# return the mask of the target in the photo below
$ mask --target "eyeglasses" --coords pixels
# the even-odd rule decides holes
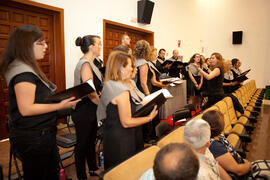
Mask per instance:
[[[35,44],[38,45],[44,46],[47,45],[45,41],[45,40],[41,41],[36,41]]]

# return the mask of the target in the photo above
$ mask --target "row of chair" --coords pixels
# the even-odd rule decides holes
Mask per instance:
[[[239,153],[244,156],[246,148],[246,144],[251,141],[249,135],[254,128],[254,124],[253,115],[257,116],[260,109],[261,103],[263,96],[263,90],[256,88],[255,80],[251,80],[234,93],[234,94],[238,100],[244,108],[244,114],[239,113],[235,109],[231,97],[227,97],[217,103],[211,107],[207,109],[200,114],[191,119],[197,119],[202,118],[203,114],[211,110],[218,110],[223,113],[225,122],[224,133],[227,137],[228,140]],[[119,179],[118,180],[126,179],[128,174],[128,179],[138,179],[144,172],[153,167],[153,161],[157,152],[163,147],[168,144],[177,142],[180,143],[184,142],[184,137],[183,133],[185,125],[175,129],[157,142],[157,144],[150,147],[133,156],[110,170],[105,172],[102,177],[102,179],[107,180]]]

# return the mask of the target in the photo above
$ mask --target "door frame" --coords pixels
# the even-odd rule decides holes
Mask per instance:
[[[140,28],[124,24],[123,24],[116,22],[104,19],[103,20],[103,56],[104,58],[105,47],[107,42],[106,41],[106,35],[107,27],[110,26],[114,26],[114,27],[122,29],[128,31],[133,31],[139,32],[139,33],[144,35],[145,36],[145,40],[149,42],[150,45],[154,46],[154,32]],[[106,61],[107,60],[103,61],[106,62]]]
[[[34,9],[40,9],[41,11],[45,11],[51,15],[53,16],[53,22],[54,42],[53,41],[54,45],[55,58],[54,56],[55,62],[54,67],[55,79],[55,83],[57,86],[57,91],[60,91],[66,89],[66,85],[65,66],[65,54],[64,33],[64,9],[55,7],[49,5],[43,4],[37,2],[21,0],[10,0],[15,4],[17,4],[28,8],[31,7]],[[61,69],[61,71],[58,70]]]
[[[52,43],[54,43],[53,52],[54,50],[54,63],[51,68],[53,68],[52,70],[54,74],[54,83],[58,86],[57,91],[65,90],[66,88],[65,64],[65,55],[64,32],[64,11],[63,9],[47,5],[31,1],[21,0],[1,0],[0,4],[8,6],[22,9],[28,11],[37,12],[47,14],[53,17],[53,30],[54,39]],[[7,133],[6,128],[3,121],[5,121],[7,117],[4,117],[5,114],[3,114],[3,120],[1,117],[0,122],[0,139],[6,138],[7,137]]]

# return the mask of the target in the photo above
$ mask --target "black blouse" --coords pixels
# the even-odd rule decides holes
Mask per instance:
[[[28,82],[33,84],[36,85],[35,98],[34,103],[38,103],[42,104],[51,103],[47,101],[44,99],[52,94],[52,93],[50,89],[45,85],[41,81],[37,76],[30,72],[25,72],[20,74],[19,74],[12,78],[9,85],[9,112],[12,123],[12,125],[15,129],[28,130],[40,130],[48,128],[56,127],[57,114],[56,111],[39,115],[27,116],[22,116],[20,112],[19,111],[15,92],[14,87],[17,83],[24,82]]]

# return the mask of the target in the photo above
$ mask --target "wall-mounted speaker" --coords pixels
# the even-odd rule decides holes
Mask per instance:
[[[242,44],[242,41],[243,31],[234,31],[233,34],[233,39],[232,37],[233,41],[232,43],[235,44]]]
[[[150,24],[153,10],[154,6],[154,2],[153,2],[149,0],[141,0],[137,2],[137,21],[140,23]]]

